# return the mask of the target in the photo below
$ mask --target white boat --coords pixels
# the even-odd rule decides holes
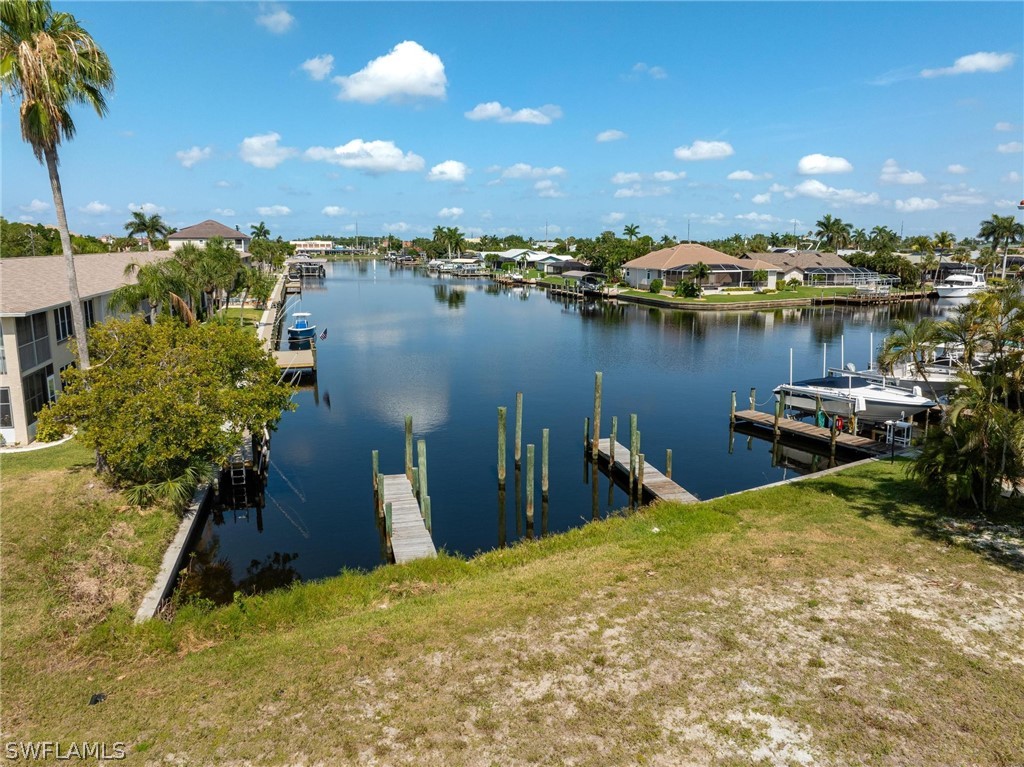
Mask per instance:
[[[987,284],[983,273],[976,272],[955,272],[948,275],[945,280],[935,285],[935,290],[940,298],[965,298],[987,289]]]
[[[923,394],[919,387],[908,389],[884,384],[876,379],[848,373],[834,372],[823,378],[809,379],[779,386],[774,389],[777,401],[780,395],[785,395],[784,407],[816,414],[819,409],[830,416],[849,418],[855,414],[860,421],[880,423],[890,420],[906,420],[937,404]]]
[[[288,339],[301,339],[312,338],[315,334],[317,325],[309,323],[308,318],[312,315],[307,312],[297,312],[292,314],[294,320],[292,326],[287,327]]]
[[[891,371],[884,372],[877,367],[858,371],[852,363],[848,363],[845,370],[829,369],[831,375],[855,375],[890,386],[908,389],[918,388],[924,393],[940,397],[951,392],[960,386],[959,373],[964,372],[977,373],[978,365],[970,366],[960,358],[943,356],[922,365],[919,369],[913,362],[906,362],[895,365]]]

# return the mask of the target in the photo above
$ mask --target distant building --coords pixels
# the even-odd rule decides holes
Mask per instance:
[[[252,238],[237,229],[232,229],[214,220],[209,220],[181,229],[167,237],[171,251],[180,249],[184,244],[192,244],[202,248],[208,241],[215,237],[219,237],[239,251],[247,253]]]
[[[295,247],[295,255],[315,255],[324,256],[333,252],[335,245],[333,241],[327,240],[299,240],[288,242]]]
[[[714,287],[730,287],[749,286],[753,284],[753,272],[764,269],[768,277],[764,287],[775,289],[778,270],[773,264],[758,260],[742,260],[699,244],[685,243],[652,252],[625,263],[622,268],[623,278],[632,288],[647,289],[654,279],[661,279],[666,287],[674,285],[687,278],[688,272],[698,263],[703,263],[709,267],[710,275],[704,284]]]
[[[740,258],[748,260],[756,260],[772,264],[779,270],[778,279],[785,282],[796,278],[803,284],[849,285],[863,284],[878,279],[878,273],[862,267],[854,267],[834,253],[811,250],[776,249],[769,252],[746,253]]]
[[[0,260],[0,349],[0,442],[7,444],[27,444],[35,439],[36,414],[45,404],[56,399],[61,391],[60,372],[72,364],[73,325],[64,257],[58,255],[4,259]],[[109,296],[117,288],[134,282],[134,277],[125,277],[124,270],[131,262],[146,264],[169,257],[167,251],[125,253],[83,254],[74,257],[86,326],[102,321],[111,314],[108,305]]]

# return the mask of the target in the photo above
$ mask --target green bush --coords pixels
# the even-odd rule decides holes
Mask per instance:
[[[656,294],[660,293],[664,286],[663,279],[657,278],[652,280],[649,286],[649,292]]]
[[[701,288],[696,283],[688,281],[682,281],[676,285],[674,292],[675,297],[698,298],[701,296]]]

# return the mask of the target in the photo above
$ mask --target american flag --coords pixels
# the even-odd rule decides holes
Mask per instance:
[[[319,338],[321,341],[326,340],[327,336],[327,330],[326,328],[320,333]]]

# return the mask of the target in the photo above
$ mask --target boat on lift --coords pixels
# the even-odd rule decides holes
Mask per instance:
[[[288,339],[310,339],[314,337],[316,333],[316,325],[309,322],[310,312],[296,312],[292,314],[293,320],[293,324],[287,328]]]
[[[881,423],[891,420],[903,421],[936,405],[935,401],[923,395],[920,387],[906,388],[886,384],[873,377],[862,376],[854,372],[832,370],[824,377],[804,380],[778,386],[774,390],[777,400],[784,395],[785,408],[812,413],[822,412],[830,417],[856,418],[863,422]]]

